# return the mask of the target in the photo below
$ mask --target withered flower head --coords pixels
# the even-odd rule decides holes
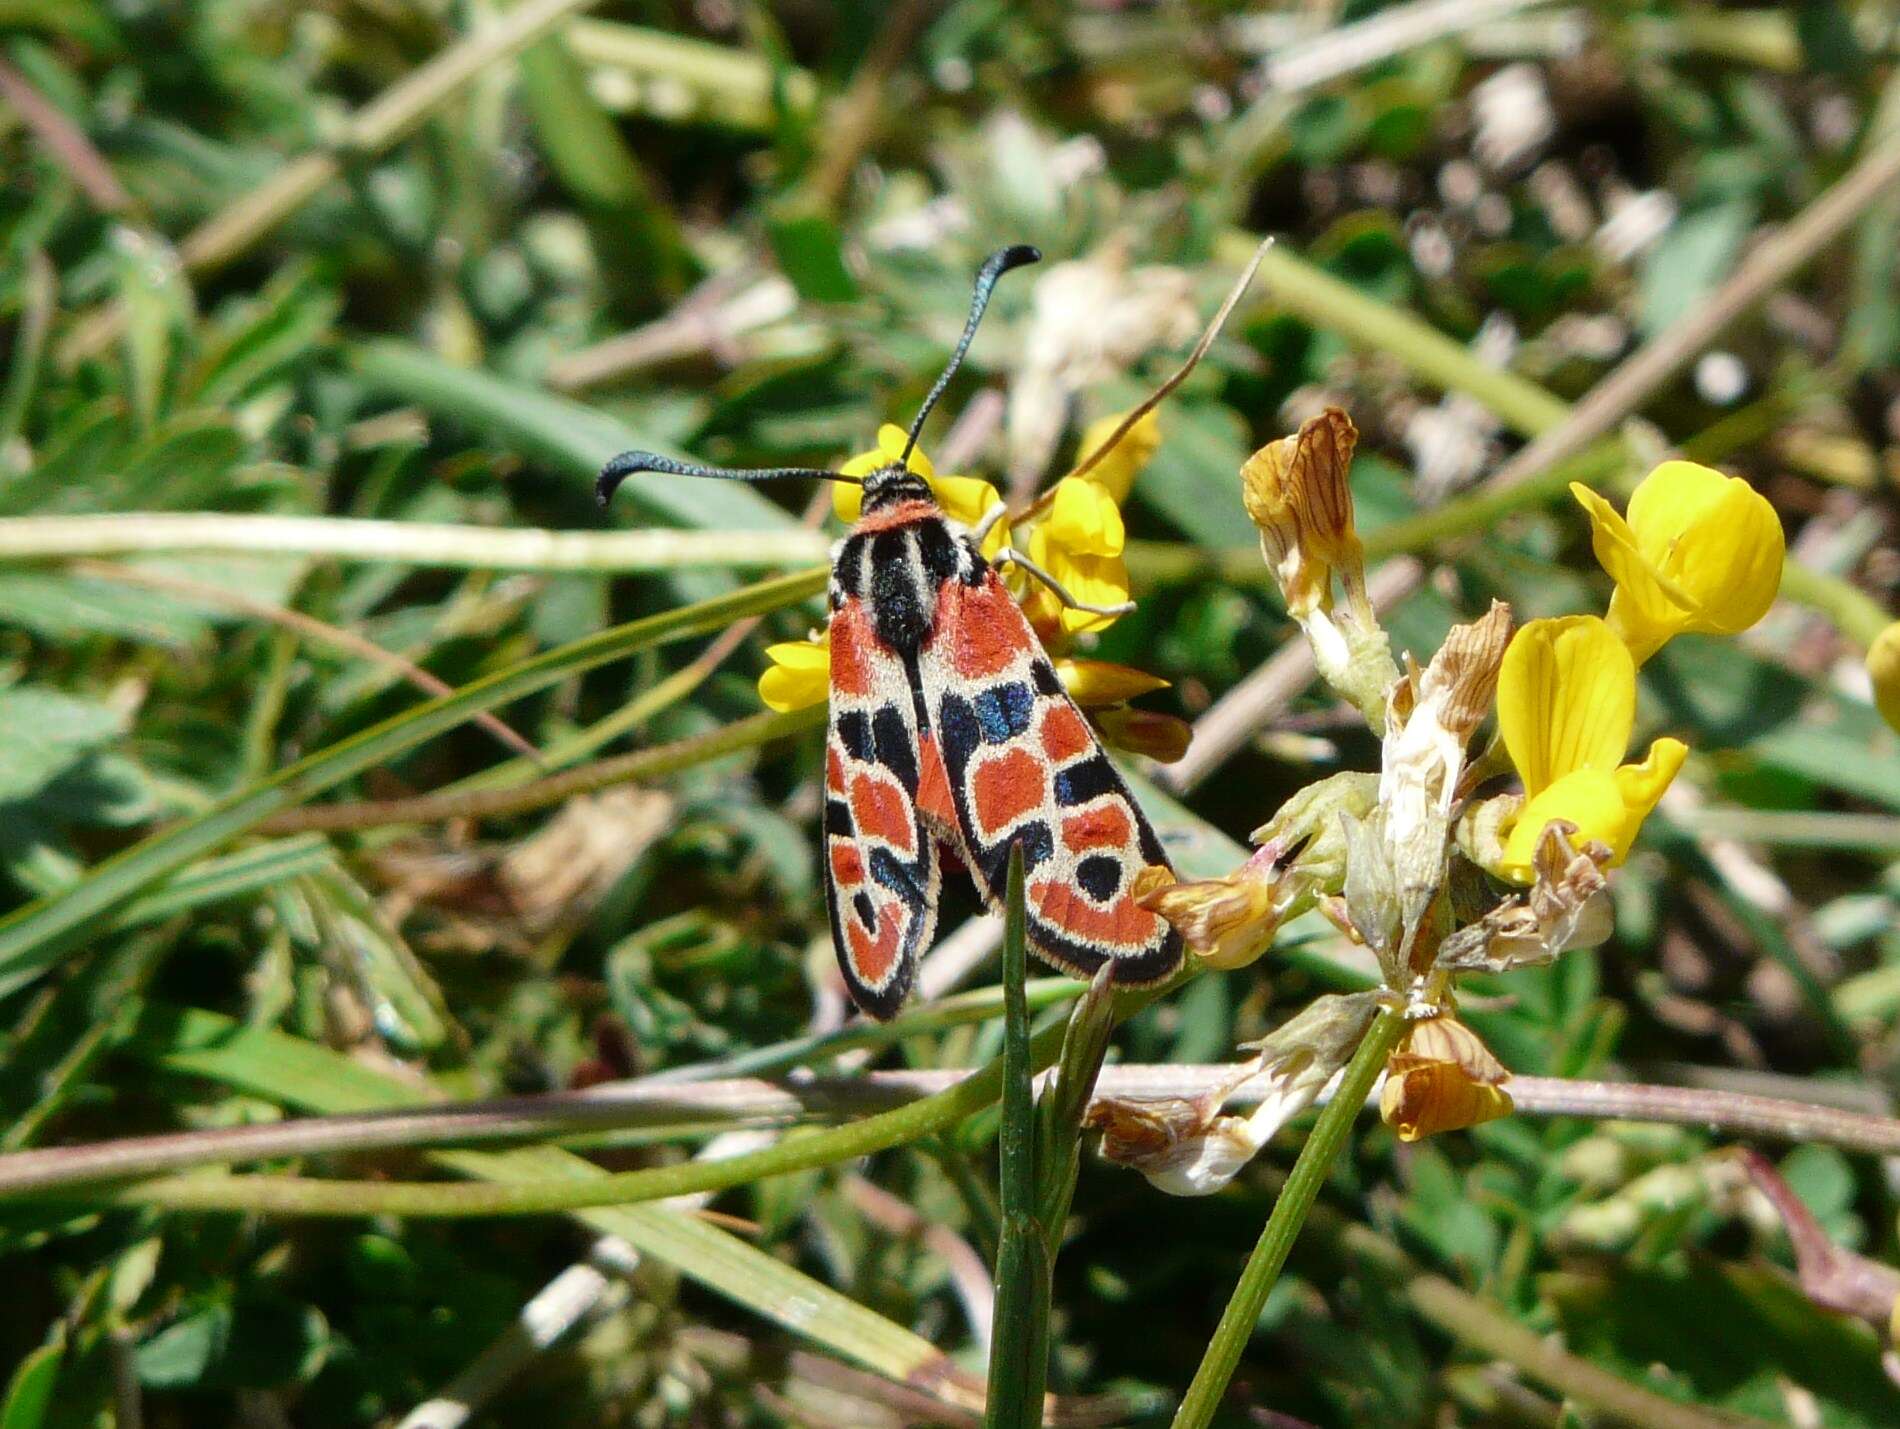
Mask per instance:
[[[1098,1100],[1089,1109],[1084,1124],[1103,1133],[1101,1149],[1105,1158],[1141,1171],[1156,1188],[1175,1195],[1196,1196],[1218,1192],[1295,1115],[1309,1106],[1351,1057],[1378,1008],[1376,993],[1322,996],[1256,1046],[1256,1058],[1237,1067],[1233,1080],[1196,1099]],[[1247,1117],[1220,1113],[1221,1106],[1230,1094],[1259,1093],[1259,1106]]]
[[[1276,866],[1277,848],[1258,851],[1240,870],[1226,878],[1172,883],[1140,893],[1137,899],[1141,906],[1167,919],[1180,933],[1187,946],[1208,968],[1230,970],[1250,965],[1267,950],[1293,896],[1284,870]]]
[[[1593,946],[1605,940],[1613,929],[1613,917],[1604,870],[1612,854],[1602,842],[1587,842],[1581,851],[1572,845],[1573,826],[1555,821],[1546,827],[1534,858],[1535,882],[1527,894],[1512,896],[1445,940],[1438,951],[1437,966],[1450,971],[1504,971],[1547,963],[1569,949]]]
[[[1381,1117],[1406,1143],[1445,1131],[1465,1128],[1509,1114],[1515,1107],[1505,1085],[1511,1077],[1509,1072],[1470,1029],[1448,1013],[1412,1023],[1388,1060],[1380,1104]]]
[[[1395,685],[1388,704],[1379,792],[1386,856],[1398,901],[1403,945],[1410,950],[1424,916],[1445,882],[1451,812],[1470,734],[1492,706],[1501,662],[1510,637],[1511,615],[1508,605],[1494,601],[1488,613],[1478,621],[1454,627],[1424,672],[1414,671]]]
[[[1344,410],[1329,408],[1304,423],[1298,433],[1265,445],[1244,464],[1241,473],[1243,503],[1260,532],[1263,552],[1295,617],[1331,608],[1331,576],[1337,571],[1357,603],[1363,596],[1363,550],[1357,535],[1348,475],[1357,437],[1356,428]]]

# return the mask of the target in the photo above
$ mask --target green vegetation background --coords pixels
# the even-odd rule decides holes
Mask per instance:
[[[1140,607],[1098,652],[1174,682],[1152,705],[1192,719],[1285,644],[1293,632],[1249,556],[1234,474],[1245,455],[1324,399],[1351,411],[1365,436],[1354,468],[1363,529],[1439,563],[1392,621],[1398,644],[1428,652],[1457,615],[1509,598],[1522,617],[1601,607],[1582,516],[1554,491],[1506,518],[1446,531],[1401,524],[1443,494],[1417,476],[1447,430],[1473,452],[1449,484],[1493,468],[1636,345],[1693,309],[1860,155],[1897,141],[1892,16],[1880,4],[1495,6],[1498,17],[1335,73],[1265,85],[1270,63],[1379,7],[0,0],[0,518],[192,512],[448,524],[363,552],[355,532],[245,551],[137,554],[141,517],[70,530],[50,556],[0,519],[0,1139],[6,1151],[461,1096],[544,1091],[760,1053],[835,1023],[812,833],[817,738],[748,724],[686,767],[592,797],[480,821],[435,820],[318,833],[262,822],[292,801],[264,782],[294,761],[379,730],[357,763],[323,766],[345,800],[540,772],[462,714],[386,732],[426,696],[409,676],[334,639],[338,626],[455,687],[517,680],[494,713],[558,764],[676,743],[754,718],[763,639],[800,637],[814,618],[803,604],[774,612],[714,669],[691,663],[732,614],[687,643],[610,646],[595,668],[524,666],[618,623],[668,612],[813,559],[796,517],[808,493],[638,481],[614,512],[595,508],[592,470],[624,444],[692,452],[706,461],[832,463],[905,417],[940,367],[971,272],[1002,241],[1040,244],[1052,262],[1126,243],[1135,262],[1190,273],[1209,311],[1259,233],[1283,259],[1164,413],[1161,452],[1128,507]],[[0,1202],[0,1425],[393,1424],[444,1388],[604,1229],[642,1253],[577,1334],[532,1358],[478,1423],[968,1422],[959,1405],[889,1384],[941,1368],[927,1340],[980,1378],[983,1356],[942,1246],[907,1227],[907,1207],[988,1257],[993,1245],[994,1117],[854,1165],[763,1180],[712,1203],[729,1221],[651,1208],[488,1221],[330,1220]],[[1744,1412],[1774,1423],[1893,1424],[1900,1415],[1868,1327],[1825,1313],[1793,1285],[1785,1239],[1743,1195],[1718,1138],[1684,1129],[1513,1119],[1401,1149],[1375,1125],[1344,1160],[1266,1310],[1230,1400],[1230,1423],[1596,1423],[1407,1285],[1434,1271],[1539,1336],[1687,1407]],[[1900,747],[1853,686],[1866,602],[1782,609],[1742,644],[1679,640],[1644,673],[1643,724],[1698,751],[1689,774],[1709,822],[1659,816],[1617,886],[1618,932],[1468,1006],[1491,1046],[1518,1072],[1711,1083],[1883,1110],[1900,1014]],[[1890,606],[1900,462],[1900,195],[1869,202],[1845,235],[1640,410],[1655,432],[1747,474],[1777,503],[1794,551]],[[1053,1387],[1076,1416],[1147,1420],[1180,1392],[1298,1144],[1291,1132],[1225,1195],[1173,1201],[1086,1156],[1054,1292]],[[1173,837],[1198,841],[1210,873],[1289,792],[1338,767],[1370,767],[1376,751],[1310,692],[1187,798]],[[1117,1042],[1123,1061],[1217,1062],[1342,975],[1298,953],[1200,980]],[[1895,1197],[1887,1167],[1819,1145],[1769,1148],[1840,1243],[1891,1259]],[[773,530],[784,544],[684,568],[585,544],[575,569],[483,539],[533,529]],[[949,410],[999,390],[1027,330],[1029,281],[1007,283]],[[1485,352],[1481,331],[1517,338],[1503,360],[1530,388],[1461,368],[1456,396],[1403,339],[1408,317]],[[964,1067],[996,1054],[996,1022],[924,1032],[882,1065]],[[1075,424],[1129,406],[1179,351],[1154,350],[1076,397]],[[694,1141],[596,1133],[571,1145],[616,1171],[676,1161]],[[415,1151],[314,1158],[304,1173],[418,1179],[432,1173]],[[1371,308],[1357,328],[1301,264],[1347,283]],[[1605,485],[1634,480],[1659,438],[1638,428]],[[546,1148],[476,1175],[567,1174]],[[1001,437],[972,427],[975,470],[1000,470]]]

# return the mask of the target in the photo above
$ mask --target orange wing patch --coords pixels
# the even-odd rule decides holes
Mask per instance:
[[[989,758],[974,770],[971,790],[973,810],[979,833],[985,842],[1004,831],[1018,818],[1041,807],[1047,798],[1047,778],[1043,764],[1027,749],[1013,748]]]

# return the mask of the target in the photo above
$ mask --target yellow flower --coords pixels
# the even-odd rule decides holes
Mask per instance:
[[[1499,673],[1497,708],[1502,739],[1525,786],[1526,804],[1507,833],[1501,873],[1515,881],[1528,884],[1534,876],[1534,854],[1543,829],[1560,819],[1576,825],[1575,844],[1596,840],[1610,847],[1612,865],[1622,863],[1641,825],[1679,769],[1688,750],[1672,737],[1655,740],[1642,764],[1622,765],[1633,728],[1635,709],[1635,661],[1605,621],[1590,615],[1530,621],[1510,642]]]
[[[1112,450],[1104,454],[1085,474],[1086,479],[1099,483],[1116,502],[1125,502],[1137,474],[1152,458],[1160,443],[1159,425],[1154,409],[1139,418]],[[1081,467],[1114,433],[1127,414],[1123,413],[1101,418],[1087,427],[1080,442],[1077,468]]]
[[[994,485],[979,478],[937,474],[927,455],[913,447],[906,464],[910,470],[923,477],[946,515],[964,525],[975,526],[1002,501]],[[877,449],[852,457],[839,469],[845,475],[862,477],[879,468],[896,463],[904,451],[908,433],[889,422],[879,428]],[[854,524],[862,513],[862,487],[838,482],[834,487],[834,512],[843,523]],[[1009,542],[1008,521],[1000,519],[986,536],[982,549],[986,556],[992,556]]]
[[[1888,625],[1872,643],[1865,662],[1872,686],[1876,708],[1889,725],[1900,732],[1900,620]]]
[[[828,701],[830,664],[828,632],[824,639],[778,643],[767,647],[765,653],[771,664],[757,682],[761,701],[776,712],[787,713]]]
[[[1591,489],[1573,482],[1571,490],[1590,515],[1596,557],[1617,586],[1606,618],[1640,664],[1676,634],[1688,632],[1732,635],[1748,628],[1766,613],[1779,588],[1785,547],[1784,534],[1774,508],[1745,482],[1695,463],[1677,460],[1660,464],[1634,491],[1626,519]]]
[[[1411,1024],[1388,1061],[1380,1102],[1381,1118],[1394,1129],[1402,1141],[1411,1142],[1440,1132],[1466,1128],[1512,1113],[1515,1104],[1505,1086],[1512,1075],[1472,1031],[1449,1013]]]
[[[1125,703],[1141,695],[1169,687],[1168,681],[1134,668],[1110,662],[1065,656],[1052,661],[1058,675],[1073,700],[1084,710],[1105,708]]]
[[[1142,755],[1164,764],[1176,763],[1185,756],[1192,739],[1192,727],[1184,720],[1163,712],[1144,710],[1119,705],[1095,711],[1090,718],[1104,742],[1117,749]]]
[[[1061,586],[1073,600],[1089,605],[1114,606],[1129,600],[1129,582],[1124,560],[1125,529],[1119,507],[1106,489],[1087,478],[1066,477],[1053,488],[1049,504],[1030,532],[1028,557]],[[1118,617],[1068,607],[1039,582],[1032,582],[1024,607],[1038,630],[1058,631],[1065,635],[1105,628]]]

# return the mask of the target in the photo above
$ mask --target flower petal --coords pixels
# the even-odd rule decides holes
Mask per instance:
[[[1721,478],[1720,494],[1676,534],[1666,525],[1657,535],[1670,538],[1667,553],[1659,563],[1665,576],[1697,602],[1699,613],[1694,629],[1707,633],[1733,635],[1749,628],[1766,614],[1778,591],[1785,554],[1785,537],[1778,517],[1770,503],[1739,478]],[[1650,530],[1636,518],[1646,516],[1646,506],[1637,505],[1649,487],[1673,466],[1707,472],[1688,463],[1666,463],[1648,478],[1632,499],[1632,526],[1646,550],[1653,540]]]
[[[1169,687],[1169,682],[1139,669],[1101,660],[1065,657],[1053,661],[1056,672],[1073,700],[1084,709],[1101,708],[1124,703],[1141,695]]]
[[[990,482],[979,478],[954,475],[932,477],[929,485],[946,515],[964,525],[974,527],[1003,501],[997,490]],[[998,520],[986,535],[981,549],[986,556],[992,556],[1008,544],[1010,533],[1008,520],[1004,518]]]
[[[1576,616],[1531,621],[1517,632],[1506,651],[1498,677],[1498,716],[1504,743],[1532,799],[1566,775],[1585,768],[1607,773],[1616,767],[1628,745],[1635,709],[1635,666],[1628,650],[1599,617]]]
[[[1595,769],[1579,769],[1567,773],[1527,801],[1508,830],[1503,859],[1496,871],[1513,882],[1527,885],[1535,880],[1535,852],[1545,829],[1552,821],[1564,821],[1576,826],[1573,842],[1578,846],[1591,839],[1626,851],[1631,833],[1626,833],[1629,812],[1615,772]]]
[[[1572,491],[1592,517],[1594,552],[1618,586],[1610,611],[1610,625],[1629,643],[1639,663],[1678,632],[1735,634],[1755,623],[1766,612],[1778,589],[1785,552],[1785,538],[1774,508],[1745,482],[1690,461],[1669,461],[1654,469],[1632,496],[1625,521],[1596,493],[1573,483]]]
[[[785,642],[767,647],[765,653],[771,664],[758,680],[758,691],[762,702],[775,711],[786,713],[825,702],[829,697],[830,652],[828,640]]]
[[[1869,649],[1865,662],[1873,692],[1875,706],[1889,725],[1900,732],[1900,620],[1888,625],[1875,639]]]
[[[1151,409],[1134,424],[1115,446],[1089,469],[1085,479],[1099,483],[1117,504],[1126,500],[1136,476],[1150,461],[1161,440],[1156,411]],[[1127,413],[1109,415],[1090,424],[1082,435],[1076,466],[1080,467],[1115,431]]]
[[[1687,753],[1687,745],[1673,738],[1665,737],[1654,741],[1642,764],[1624,765],[1615,771],[1613,776],[1625,807],[1624,824],[1619,840],[1608,840],[1613,852],[1612,865],[1620,865],[1626,857],[1642,824],[1680,770]]]
[[[1077,554],[1097,556],[1120,556],[1125,546],[1125,527],[1119,508],[1107,490],[1085,478],[1064,477],[1053,489],[1051,503],[1038,525],[1050,540]]]

